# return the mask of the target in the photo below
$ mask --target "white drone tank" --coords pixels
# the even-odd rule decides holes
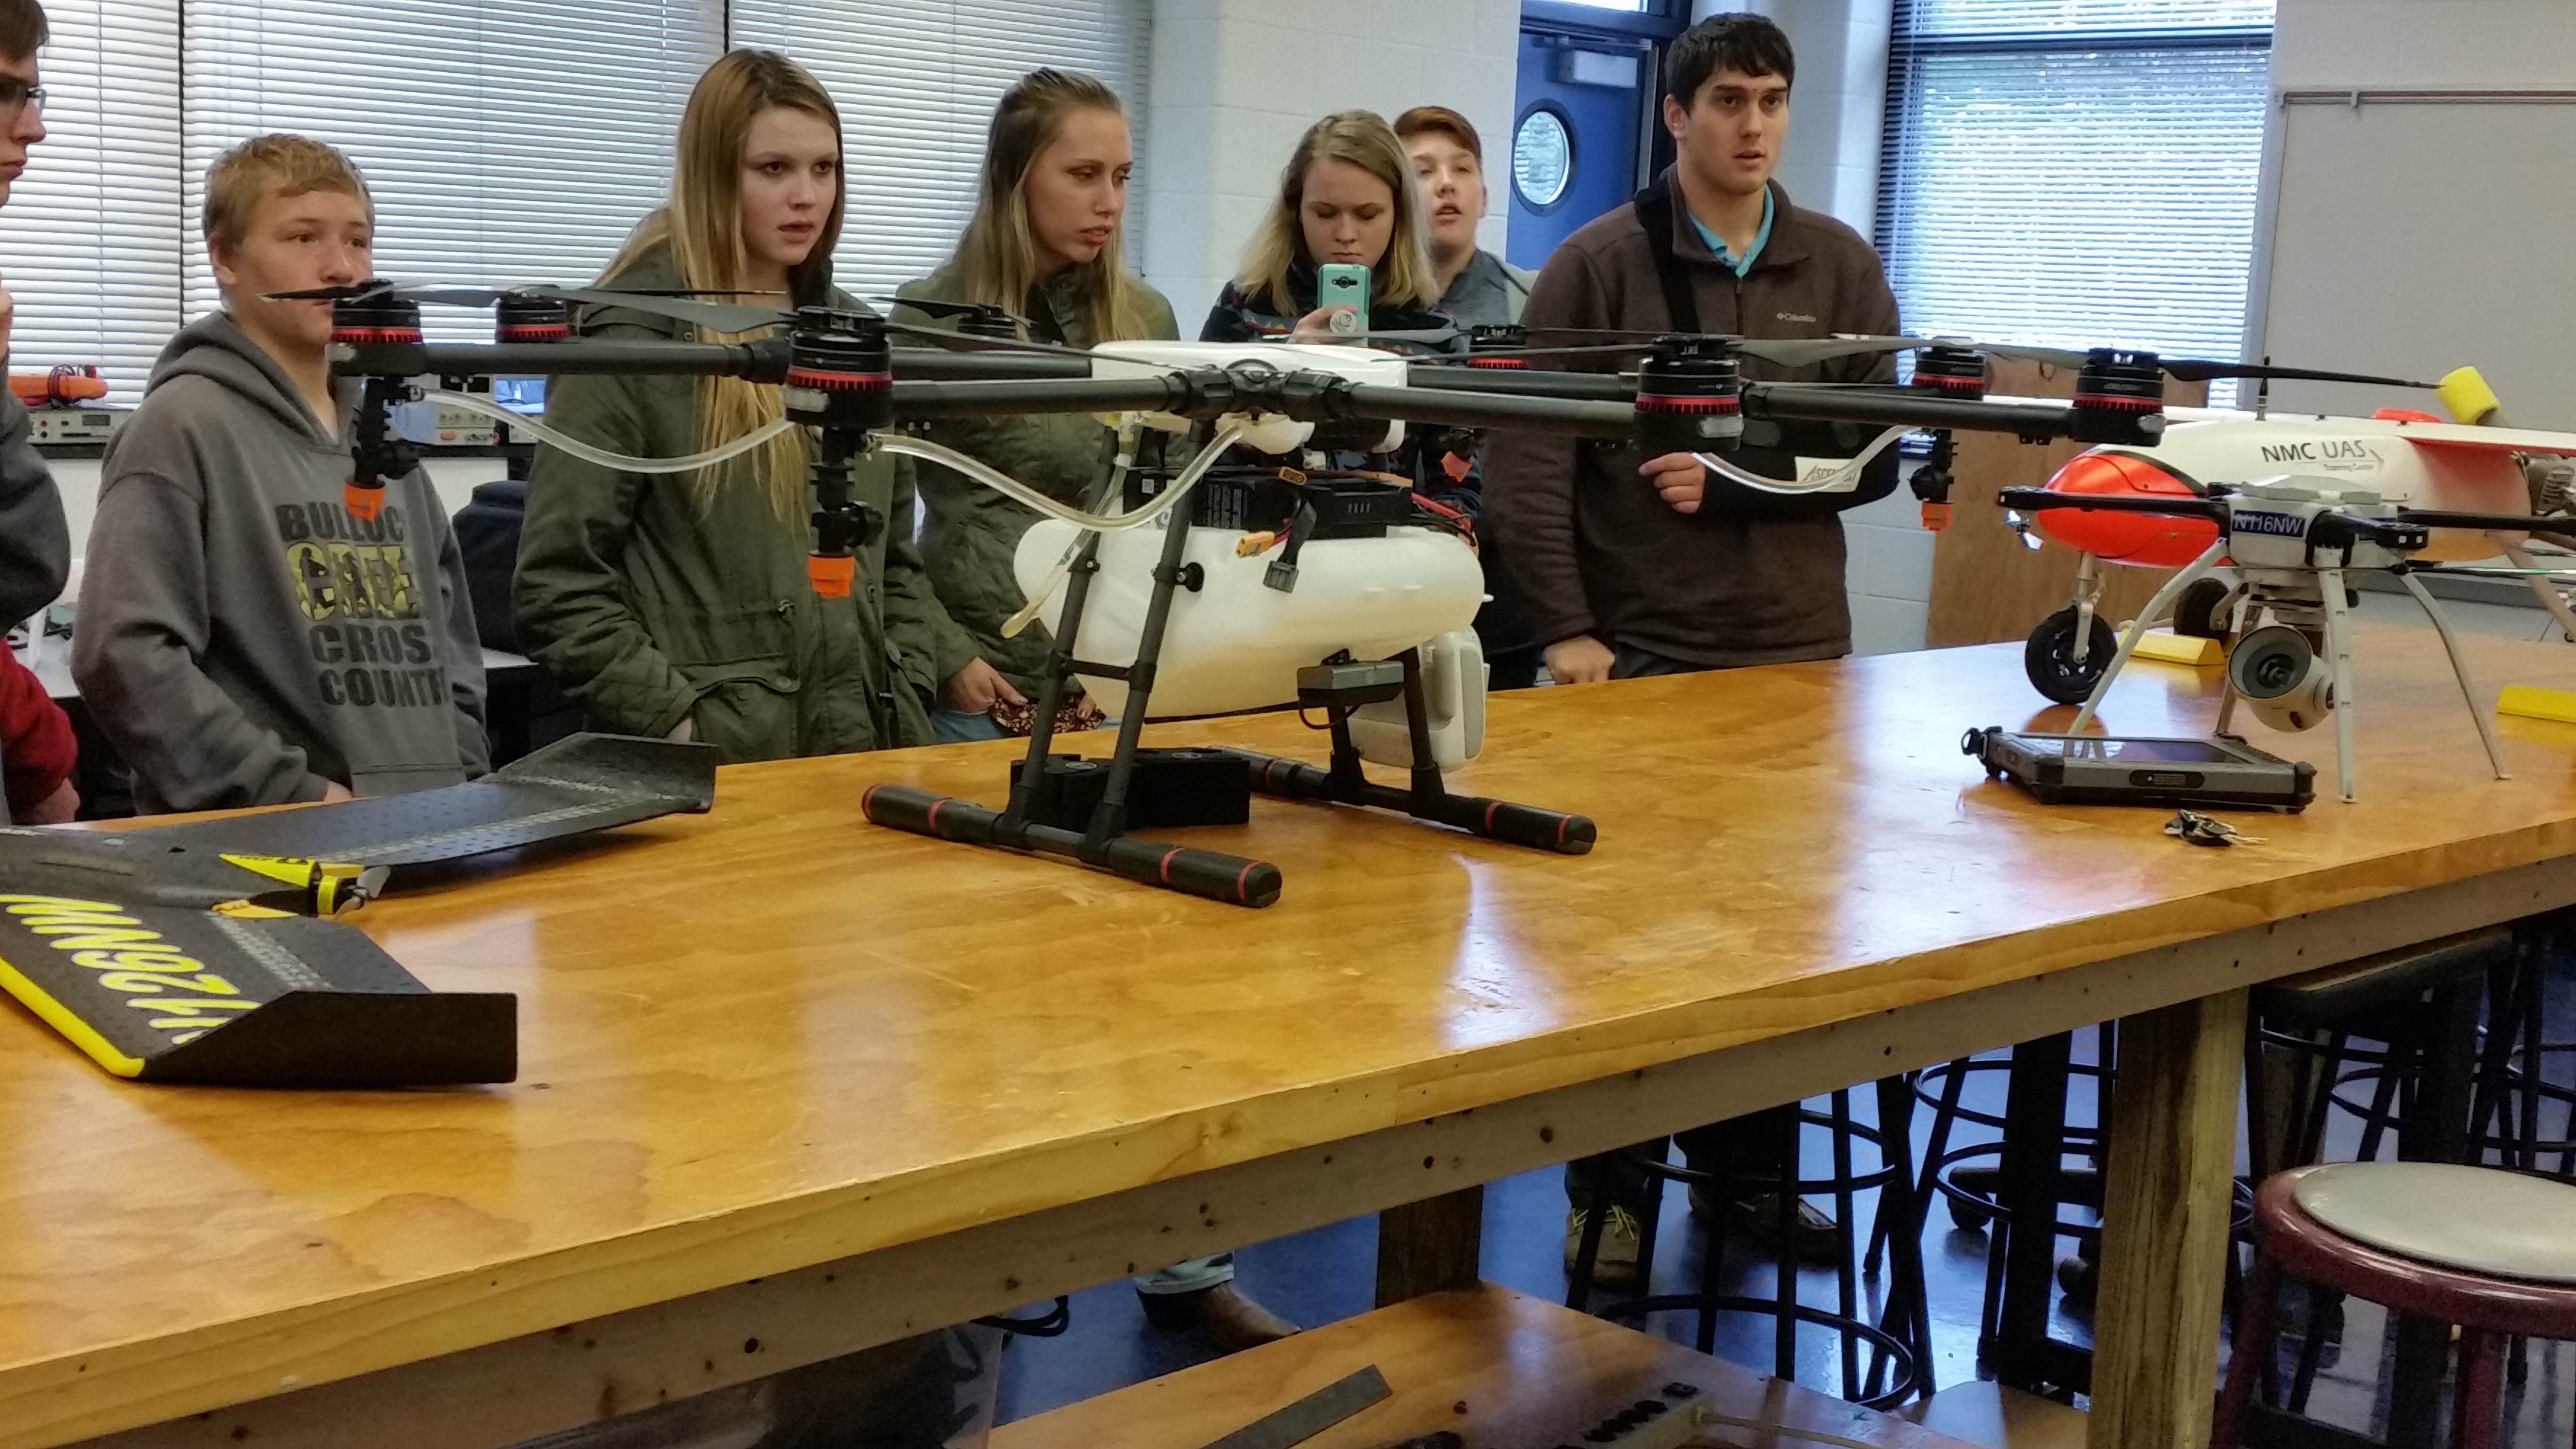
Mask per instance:
[[[1175,591],[1148,717],[1173,718],[1287,706],[1296,703],[1295,672],[1345,650],[1358,659],[1382,659],[1471,625],[1483,597],[1482,573],[1473,550],[1459,538],[1427,529],[1394,527],[1384,537],[1311,540],[1302,547],[1295,587],[1287,593],[1264,585],[1277,551],[1238,558],[1243,531],[1193,526],[1184,555],[1204,572],[1201,589]],[[1115,666],[1134,662],[1165,532],[1160,524],[1104,534],[1075,648],[1077,657]],[[1055,580],[1038,616],[1053,630],[1060,620],[1066,585],[1056,568],[1078,538],[1075,525],[1048,518],[1030,527],[1018,547],[1014,570],[1024,597]],[[1125,711],[1127,691],[1122,682],[1084,676],[1083,686],[1112,718]]]

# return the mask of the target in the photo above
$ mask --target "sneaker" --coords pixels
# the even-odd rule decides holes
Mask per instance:
[[[1297,1327],[1243,1294],[1231,1281],[1203,1289],[1173,1294],[1138,1294],[1146,1319],[1157,1327],[1200,1330],[1228,1353],[1259,1346],[1296,1334]]]
[[[1778,1195],[1755,1186],[1735,1189],[1726,1199],[1727,1225],[1777,1253],[1782,1247],[1778,1240]],[[1832,1215],[1801,1198],[1797,1203],[1792,1233],[1796,1260],[1808,1264],[1832,1264],[1842,1250],[1837,1225]],[[1703,1186],[1695,1183],[1688,1189],[1691,1212],[1704,1217],[1710,1213],[1710,1198]]]
[[[1636,1215],[1626,1206],[1611,1205],[1596,1250],[1592,1283],[1595,1288],[1619,1292],[1632,1291],[1640,1285],[1640,1227]],[[1564,1245],[1563,1268],[1570,1277],[1575,1273],[1588,1218],[1587,1209],[1569,1209]]]

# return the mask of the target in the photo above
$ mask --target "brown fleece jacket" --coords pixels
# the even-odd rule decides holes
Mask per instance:
[[[1583,634],[1702,666],[1727,667],[1840,656],[1851,648],[1843,534],[1838,518],[1765,519],[1707,509],[1689,516],[1673,511],[1637,471],[1648,455],[1634,448],[1549,435],[1499,436],[1485,449],[1487,515],[1532,610],[1542,646]],[[1876,253],[1855,231],[1829,216],[1796,208],[1775,181],[1773,231],[1744,277],[1718,262],[1698,235],[1669,169],[1659,182],[1673,189],[1673,250],[1692,278],[1702,329],[1764,339],[1899,331],[1897,306]],[[1642,226],[1626,204],[1577,231],[1551,255],[1532,289],[1522,320],[1530,328],[1668,329],[1672,325]],[[1744,359],[1749,379],[1852,382],[1892,380],[1894,359],[1882,354],[1792,370]]]

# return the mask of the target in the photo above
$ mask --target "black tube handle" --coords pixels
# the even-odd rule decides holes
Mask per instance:
[[[998,812],[968,801],[909,786],[882,784],[870,786],[862,795],[862,812],[874,824],[947,840],[975,844],[994,844],[994,824],[999,818]]]
[[[1251,772],[1251,786],[1257,792],[1281,798],[1304,801],[1332,801],[1336,799],[1327,770],[1304,762],[1245,751],[1237,751],[1246,761]]]
[[[1597,840],[1597,829],[1590,817],[1480,797],[1445,794],[1424,815],[1438,822],[1515,845],[1571,855],[1588,854]]]
[[[1227,854],[1129,837],[1114,838],[1099,848],[1088,845],[1078,833],[1033,825],[1023,827],[1027,847],[1074,859],[1132,880],[1228,904],[1257,908],[1273,904],[1281,894],[1284,876],[1274,864]],[[1021,842],[996,841],[999,813],[976,803],[909,786],[882,784],[870,787],[862,797],[862,811],[872,823],[955,842],[1021,848]]]
[[[1279,897],[1284,879],[1277,865],[1217,852],[1122,836],[1096,851],[1084,850],[1085,860],[1129,879],[1228,904],[1257,908],[1272,905]]]

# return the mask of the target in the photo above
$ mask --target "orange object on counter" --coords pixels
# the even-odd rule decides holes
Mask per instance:
[[[14,372],[9,375],[10,389],[21,403],[29,407],[55,406],[63,407],[103,398],[109,389],[95,365],[60,365],[45,373]]]

